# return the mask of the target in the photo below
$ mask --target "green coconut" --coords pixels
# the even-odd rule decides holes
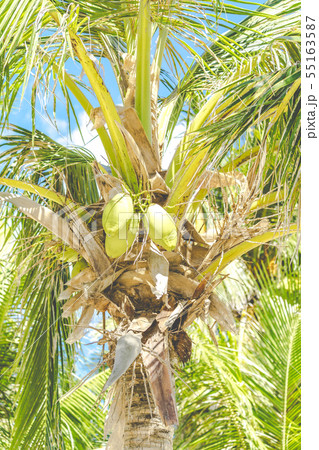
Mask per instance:
[[[128,222],[132,219],[134,211],[133,204],[131,197],[127,194],[123,193],[119,193],[114,196],[107,204],[104,209],[102,219],[102,224],[107,237],[113,236],[117,234],[127,226]]]
[[[124,229],[120,230],[120,232],[116,233],[112,236],[106,236],[105,241],[105,250],[108,256],[112,258],[117,258],[121,256],[129,250],[133,243],[136,237],[139,227],[139,219],[138,215],[134,214],[133,218],[128,222],[128,226]]]
[[[177,244],[177,231],[175,223],[171,216],[158,204],[151,204],[148,209],[144,216],[143,221],[144,225],[148,231],[150,238],[157,244],[169,251],[174,250]]]

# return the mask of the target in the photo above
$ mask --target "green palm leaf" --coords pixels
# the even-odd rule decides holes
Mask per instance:
[[[299,292],[293,299],[285,287],[278,288],[277,279],[271,279],[264,270],[259,269],[258,273],[259,289],[262,284],[261,295],[253,313],[242,315],[240,326],[241,332],[238,338],[218,332],[219,352],[215,347],[204,327],[198,325],[193,329],[192,337],[196,349],[193,360],[181,371],[181,381],[178,380],[178,398],[181,410],[181,423],[177,433],[176,448],[212,449],[229,448],[267,448],[300,449],[300,427],[301,413],[300,390],[301,375],[300,358],[300,325]],[[286,276],[292,281],[301,276],[298,268],[296,272],[287,272]],[[246,286],[246,296],[256,282],[250,280]],[[233,294],[238,293],[238,281]],[[248,277],[240,270],[240,276]],[[241,348],[243,353],[238,353]]]

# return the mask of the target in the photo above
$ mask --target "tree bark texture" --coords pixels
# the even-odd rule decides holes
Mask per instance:
[[[173,436],[174,430],[173,426],[165,426],[162,421],[157,409],[154,403],[153,398],[147,378],[145,370],[142,365],[142,361],[140,357],[136,361],[116,385],[114,398],[113,402],[119,403],[111,406],[109,414],[118,417],[117,421],[120,422],[120,429],[116,430],[116,426],[111,428],[113,428],[109,443],[106,448],[109,450],[152,450],[154,449],[169,450],[173,449]]]

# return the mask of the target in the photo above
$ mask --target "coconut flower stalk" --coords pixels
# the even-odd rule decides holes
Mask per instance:
[[[254,248],[297,231],[296,208],[299,193],[298,104],[300,94],[299,43],[293,41],[269,46],[266,33],[260,51],[268,64],[262,65],[249,45],[244,58],[240,49],[246,38],[238,31],[236,51],[229,36],[223,61],[210,57],[221,50],[214,41],[201,43],[206,52],[187,69],[181,82],[160,102],[158,96],[163,56],[177,62],[172,42],[184,36],[178,24],[179,9],[176,2],[155,2],[147,0],[132,3],[126,11],[120,1],[106,22],[99,12],[79,1],[64,10],[53,2],[30,2],[28,11],[17,4],[16,15],[21,26],[15,35],[8,27],[12,2],[4,0],[0,24],[8,33],[4,62],[9,71],[5,81],[10,84],[19,61],[26,70],[21,79],[28,83],[32,68],[36,68],[34,95],[46,70],[59,82],[68,101],[71,93],[87,113],[104,147],[110,170],[80,149],[73,151],[62,146],[34,128],[32,133],[12,125],[4,138],[10,147],[3,155],[0,196],[5,214],[10,210],[15,218],[6,222],[8,236],[30,219],[40,225],[45,261],[61,261],[73,268],[72,275],[59,279],[59,288],[54,289],[57,310],[62,307],[63,320],[77,317],[63,340],[69,347],[80,340],[91,326],[94,311],[104,316],[98,344],[102,347],[101,365],[111,367],[111,374],[100,394],[112,402],[107,415],[104,432],[110,449],[172,448],[174,427],[178,425],[174,380],[179,367],[190,359],[193,346],[186,329],[196,320],[207,322],[210,317],[225,331],[237,333],[236,324],[229,307],[216,296],[216,288],[227,276],[227,265]],[[183,114],[181,105],[188,105],[185,131],[167,169],[162,168],[163,146]],[[115,105],[97,62],[98,48],[111,61],[123,101],[122,107]],[[83,93],[81,82],[67,73],[64,63],[70,54],[79,64],[99,105],[94,108]],[[276,15],[263,8],[255,14],[258,19],[254,29],[248,20],[246,28],[259,35],[267,19],[282,24],[283,9]],[[23,413],[18,407],[12,443],[17,446],[34,438],[19,426]],[[34,17],[57,32],[46,41],[29,28]],[[187,32],[200,36],[201,27],[184,16]],[[63,35],[63,49],[54,54],[49,44]],[[118,38],[125,52],[114,46],[114,26],[121,32]],[[107,328],[106,314],[114,320],[115,328]],[[31,50],[26,56],[19,51],[23,43]],[[231,54],[235,52],[241,62],[234,66]],[[151,51],[151,40],[157,37],[155,55]],[[207,6],[206,19],[217,13]],[[246,136],[246,146],[238,145],[238,138]],[[3,119],[8,122],[10,110],[8,106]],[[15,97],[4,97],[8,105]],[[271,59],[275,51],[281,58]],[[21,382],[25,393],[30,388]],[[214,88],[206,89],[214,79]],[[102,1],[101,8],[110,13]],[[89,26],[85,18],[92,18]]]

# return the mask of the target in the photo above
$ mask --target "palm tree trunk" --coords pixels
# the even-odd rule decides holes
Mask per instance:
[[[121,445],[117,439],[111,446],[107,446],[108,449],[125,450],[152,450],[158,449],[169,450],[173,449],[173,436],[174,430],[172,426],[165,426],[162,421],[154,402],[152,396],[149,383],[147,380],[145,370],[142,366],[142,361],[138,359],[127,372],[123,377],[123,382],[119,383],[117,388],[120,392],[115,393],[114,399],[119,395],[124,397],[122,404],[122,408],[124,408],[123,433],[123,440]]]

